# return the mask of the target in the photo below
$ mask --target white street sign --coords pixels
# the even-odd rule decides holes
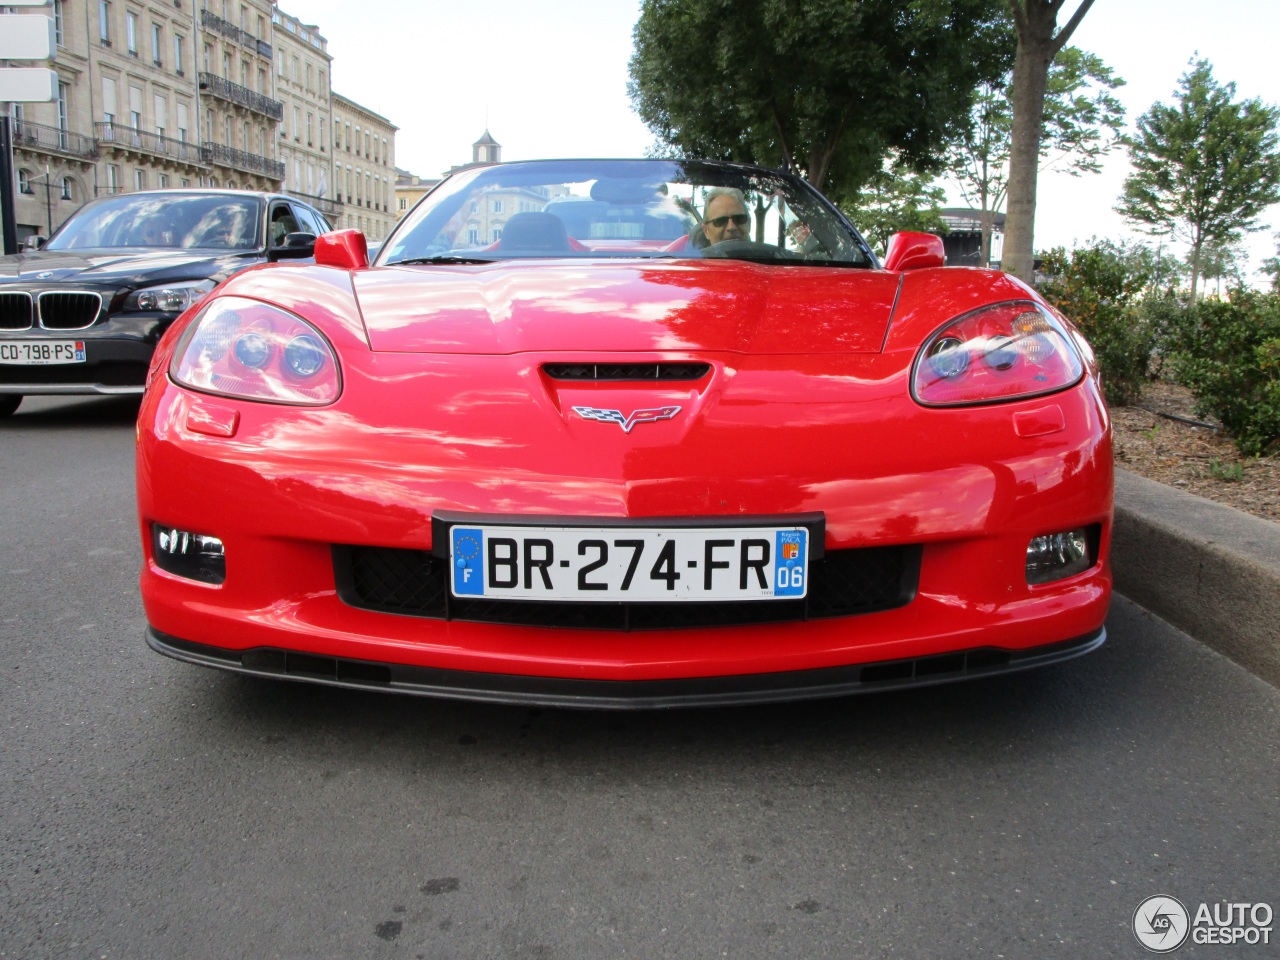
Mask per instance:
[[[42,68],[0,68],[0,102],[49,102],[57,99],[58,75],[54,70]]]
[[[0,60],[46,60],[53,57],[55,48],[55,28],[53,18],[41,15],[4,15],[0,20]]]

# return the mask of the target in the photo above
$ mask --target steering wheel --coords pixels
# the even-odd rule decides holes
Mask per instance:
[[[702,250],[702,258],[718,258],[752,260],[760,260],[795,259],[795,255],[791,252],[768,243],[733,239],[711,245]]]

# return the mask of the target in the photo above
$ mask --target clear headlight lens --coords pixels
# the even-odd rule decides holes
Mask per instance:
[[[1036,303],[1016,302],[991,305],[958,317],[935,332],[923,345],[914,365],[911,391],[917,401],[930,407],[1008,401],[1057,391],[1076,383],[1084,373],[1084,362],[1060,322]]]
[[[182,335],[170,366],[170,375],[176,382],[200,391],[238,398],[287,404],[318,405],[332,403],[341,392],[341,377],[335,351],[319,331],[301,318],[279,308],[241,297],[221,297],[210,302]]]
[[[194,281],[142,288],[132,293],[126,298],[124,308],[125,312],[157,312],[179,314],[199,300],[216,286],[216,282],[210,279]]]

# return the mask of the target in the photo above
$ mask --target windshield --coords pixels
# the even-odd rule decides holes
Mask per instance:
[[[800,179],[756,168],[714,163],[653,160],[585,160],[577,161],[540,161],[489,166],[453,175],[426,197],[406,218],[381,249],[378,264],[464,260],[474,262],[514,258],[687,257],[743,259],[768,263],[871,267],[872,260],[866,244],[825,200]]]
[[[45,249],[56,250],[129,247],[140,248],[205,248],[223,250],[253,250],[261,244],[258,237],[261,203],[256,198],[211,194],[175,194],[134,194],[111,197],[87,205],[70,218],[49,241]]]

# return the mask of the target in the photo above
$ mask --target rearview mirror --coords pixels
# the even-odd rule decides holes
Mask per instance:
[[[347,228],[323,234],[317,239],[315,246],[315,258],[317,264],[331,266],[349,270],[367,268],[369,264],[366,238],[362,232],[356,229]]]
[[[934,267],[942,267],[945,263],[945,253],[942,239],[937,235],[925,233],[904,231],[892,235],[889,241],[884,262],[884,269],[893,272]]]
[[[305,258],[313,256],[316,240],[315,235],[304,232],[290,232],[283,237],[279,245],[272,247],[269,251],[269,260],[282,259]]]

